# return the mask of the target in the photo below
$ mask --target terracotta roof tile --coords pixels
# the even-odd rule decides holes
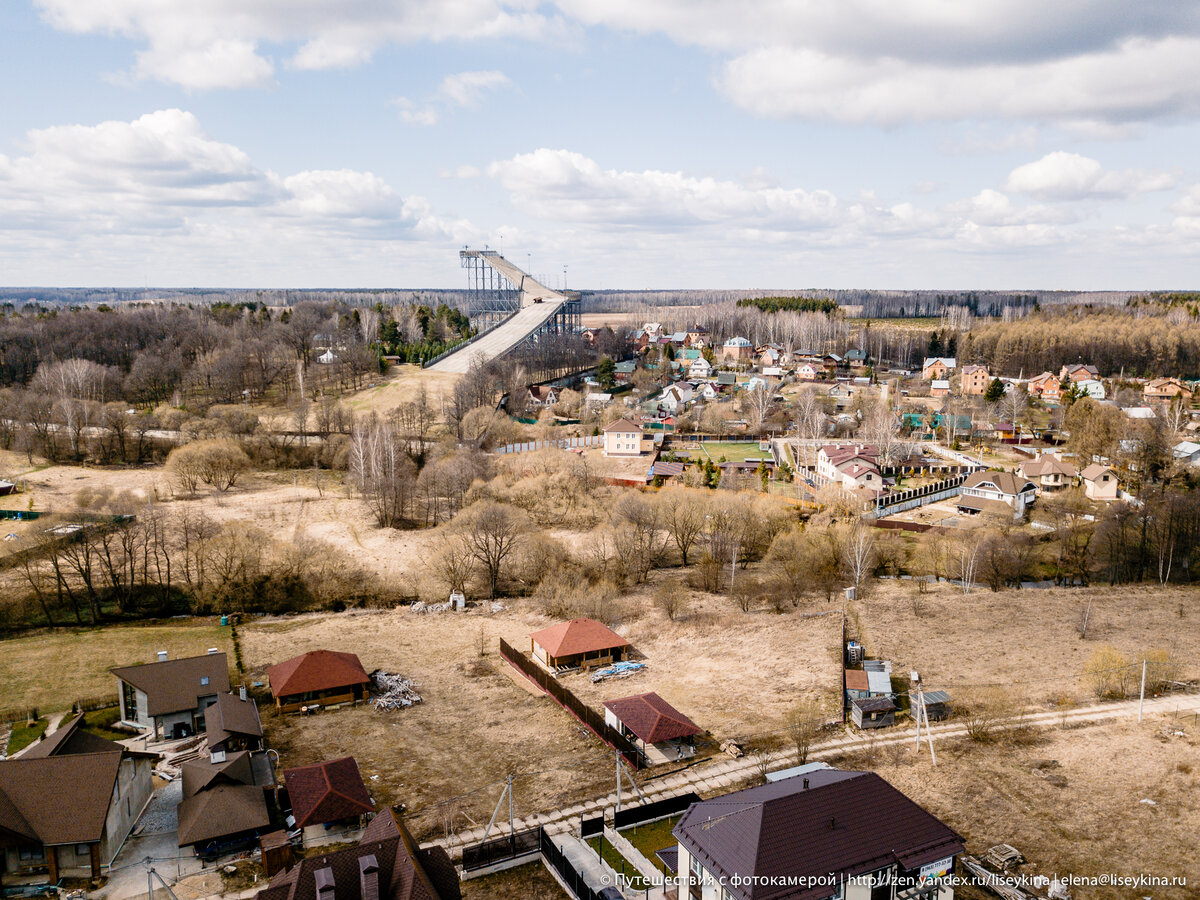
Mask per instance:
[[[267,673],[273,696],[278,697],[294,696],[310,692],[317,692],[369,683],[369,678],[356,654],[352,653],[317,649],[269,667]]]
[[[374,808],[356,762],[351,756],[287,770],[283,774],[297,824],[302,827],[336,821],[372,812]]]
[[[603,702],[604,706],[613,712],[620,721],[640,739],[647,743],[654,743],[699,734],[703,730],[654,692]]]
[[[554,657],[564,657],[610,649],[629,646],[629,642],[601,623],[588,618],[577,618],[531,634],[530,638]]]

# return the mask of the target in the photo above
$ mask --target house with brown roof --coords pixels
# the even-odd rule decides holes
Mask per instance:
[[[206,715],[206,735],[210,752],[250,750],[259,750],[263,748],[263,731],[256,703],[253,699],[231,694],[222,694],[217,696],[217,702],[208,708]]]
[[[651,765],[693,757],[695,752],[694,736],[703,732],[697,725],[654,692],[651,692],[603,702],[606,723],[619,731],[639,747]]]
[[[302,858],[289,868],[274,875],[267,886],[257,894],[256,900],[461,900],[461,890],[457,873],[445,849],[437,846],[421,849],[393,808],[383,811],[368,823],[357,846]]]
[[[374,806],[360,773],[357,763],[352,756],[285,770],[283,776],[296,827],[304,830],[305,839],[320,839],[326,827],[334,824],[355,823],[374,812]]]
[[[122,724],[153,731],[153,737],[166,739],[188,737],[206,729],[206,709],[215,702],[218,695],[230,690],[228,662],[226,654],[211,649],[206,655],[169,660],[165,651],[159,651],[157,662],[109,669],[120,684],[119,698]]]
[[[1050,453],[1046,453],[1034,460],[1022,463],[1017,471],[1019,475],[1035,482],[1041,491],[1053,491],[1074,485],[1078,472],[1075,466]]]
[[[628,417],[624,417],[603,427],[604,443],[604,455],[610,457],[637,457],[643,453],[653,451],[653,439],[644,434],[641,422]]]
[[[134,751],[83,730],[82,713],[18,757],[0,762],[0,872],[20,876],[44,873],[52,884],[62,877],[100,878],[101,866],[110,864],[153,794],[152,770],[157,754]]]
[[[1076,384],[1083,381],[1100,380],[1100,372],[1095,366],[1086,364],[1071,364],[1062,366],[1059,377],[1060,381],[1065,380],[1072,384]]]
[[[1109,467],[1097,464],[1092,464],[1085,468],[1080,475],[1087,498],[1099,502],[1110,502],[1119,499],[1119,483],[1116,473]]]
[[[1145,401],[1168,401],[1178,396],[1185,402],[1191,401],[1194,393],[1190,387],[1178,378],[1170,377],[1162,377],[1149,380],[1144,387],[1143,394]]]
[[[231,849],[253,845],[255,839],[272,826],[270,810],[275,784],[274,769],[268,753],[243,751],[229,752],[218,750],[209,757],[184,762],[181,766],[183,798],[178,808],[178,843],[180,847],[192,846],[198,856],[213,857]]]
[[[983,396],[986,392],[990,382],[989,370],[984,366],[976,365],[968,365],[961,368],[961,380],[960,389],[962,394],[966,395]]]
[[[1020,518],[1036,498],[1036,485],[1029,479],[1005,471],[980,471],[971,474],[962,483],[961,492],[956,505],[960,512],[975,514],[987,511]]]
[[[576,618],[530,634],[532,656],[540,664],[552,672],[571,668],[605,666],[625,658],[630,645],[628,641],[601,623],[590,618]]]
[[[679,897],[731,900],[824,900],[831,897],[879,900],[900,896],[933,900],[952,900],[954,887],[941,881],[953,872],[956,857],[966,848],[960,835],[873,772],[817,770],[692,804],[671,832],[678,842],[677,875],[682,881]]]
[[[322,650],[308,652],[272,666],[267,671],[269,684],[278,710],[285,713],[305,711],[357,702],[366,697],[370,680],[356,653]]]

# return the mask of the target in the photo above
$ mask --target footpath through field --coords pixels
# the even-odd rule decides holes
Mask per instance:
[[[641,804],[694,791],[706,796],[727,792],[764,769],[774,769],[795,763],[795,752],[786,750],[735,759],[718,757],[689,769],[675,773],[641,786],[644,797],[641,801],[627,789],[622,790],[622,804]],[[1023,727],[1052,728],[1064,723],[1077,723],[1137,716],[1139,701],[1135,699],[1086,706],[1066,711],[1052,711],[1016,716],[1000,727],[1008,729]],[[616,792],[566,807],[514,819],[514,828],[518,831],[543,825],[551,834],[575,829],[581,816],[596,816],[617,804]],[[813,761],[856,750],[915,741],[915,728],[890,731],[887,737],[853,735],[814,745],[807,758]],[[1176,694],[1145,700],[1144,715],[1171,713],[1190,716],[1200,715],[1200,696]],[[428,842],[421,846],[442,846],[454,857],[461,854],[462,847],[480,843],[487,828],[481,826]],[[932,726],[935,743],[940,738],[965,736],[968,730],[961,723]],[[507,829],[506,822],[502,828],[494,828],[488,838],[500,837]]]

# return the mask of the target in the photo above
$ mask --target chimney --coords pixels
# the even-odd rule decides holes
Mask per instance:
[[[162,662],[167,661],[168,657],[168,651],[164,650],[158,650],[156,656],[157,654],[157,661]]]
[[[214,655],[220,652],[219,648],[213,647],[212,648],[208,648],[207,653],[209,655]]]
[[[335,888],[333,872],[331,867],[326,867],[315,871],[314,877],[317,895],[318,900],[333,900]]]
[[[247,690],[244,683],[240,686],[239,693],[240,698],[243,702],[247,700]]]
[[[376,859],[373,853],[359,858],[361,900],[379,900],[379,869]]]

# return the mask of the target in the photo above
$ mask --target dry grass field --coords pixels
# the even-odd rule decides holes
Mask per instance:
[[[426,390],[430,404],[438,409],[443,397],[448,396],[459,376],[455,374],[425,370],[414,364],[392,365],[386,373],[378,377],[374,386],[346,396],[343,402],[355,412],[386,411],[402,403],[416,400],[422,387]]]
[[[443,832],[449,819],[458,827],[487,821],[505,775],[538,773],[517,783],[517,813],[526,815],[611,790],[610,751],[555,703],[514,681],[496,650],[500,636],[521,649],[528,646],[527,634],[553,623],[521,602],[501,612],[423,615],[404,609],[366,614],[325,614],[254,623],[240,629],[245,662],[257,681],[268,665],[315,648],[353,650],[367,667],[399,672],[415,680],[424,702],[407,710],[383,713],[366,706],[301,718],[266,715],[268,733],[287,767],[352,753],[358,760],[378,801],[407,803],[424,835]],[[782,728],[788,709],[809,693],[835,706],[839,674],[836,651],[841,619],[835,616],[804,619],[800,615],[744,614],[714,597],[699,604],[687,621],[670,624],[655,610],[627,616],[620,630],[647,661],[647,670],[631,678],[594,685],[581,675],[568,676],[564,683],[597,709],[602,700],[655,689],[719,738],[745,738]],[[480,658],[481,631],[486,655]]]
[[[1026,874],[1098,876],[1104,874],[1185,876],[1190,887],[1079,887],[1072,890],[1078,900],[1125,900],[1132,897],[1177,900],[1196,896],[1195,884],[1200,884],[1200,859],[1179,849],[1191,846],[1200,827],[1200,727],[1154,715],[1139,725],[1131,719],[1090,726],[1032,732],[991,744],[974,744],[965,740],[938,742],[936,768],[925,751],[915,759],[907,743],[830,760],[840,768],[872,769],[963,834],[970,852],[978,853],[997,843],[1010,843],[1027,856]],[[962,892],[963,897],[992,896]]]
[[[1085,661],[1100,646],[1108,643],[1138,662],[1145,651],[1168,650],[1181,662],[1183,679],[1200,677],[1200,615],[1195,588],[1140,586],[1011,590],[994,593],[981,586],[968,595],[951,586],[940,586],[919,597],[915,584],[884,581],[857,607],[868,655],[891,659],[896,673],[917,669],[930,687],[950,689],[999,683],[1019,686],[1020,695],[1035,704],[1045,704],[1062,695],[1084,701],[1092,698],[1081,674]],[[1090,602],[1091,606],[1087,639],[1081,639],[1078,627]]]
[[[116,679],[108,672],[110,667],[153,662],[157,651],[166,650],[171,658],[204,654],[212,646],[230,654],[233,663],[230,629],[209,618],[90,629],[43,631],[0,640],[0,707],[36,706],[42,713],[69,709],[74,700],[110,695],[115,705],[118,696]]]

